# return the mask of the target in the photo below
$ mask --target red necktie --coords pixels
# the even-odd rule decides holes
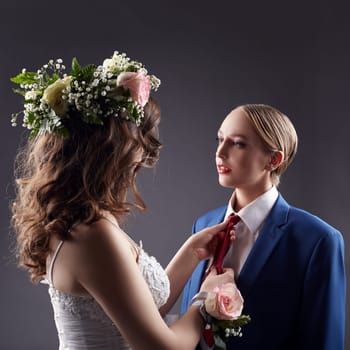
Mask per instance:
[[[213,268],[216,268],[218,274],[223,274],[223,261],[226,254],[229,248],[231,242],[230,237],[230,232],[235,225],[240,221],[240,217],[232,213],[229,216],[229,222],[225,230],[218,234],[218,242],[216,250],[211,264],[204,274],[203,279],[204,280]]]
[[[223,274],[223,261],[226,254],[229,248],[231,242],[230,237],[230,232],[235,225],[240,221],[240,217],[232,213],[229,216],[229,222],[225,230],[219,233],[218,242],[216,250],[211,264],[206,271],[203,277],[202,282],[205,279],[212,269],[212,268],[216,268],[218,274]],[[210,324],[206,326],[203,332],[203,338],[206,344],[211,348],[214,344],[214,334]]]

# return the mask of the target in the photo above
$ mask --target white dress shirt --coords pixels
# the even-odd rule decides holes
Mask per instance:
[[[235,238],[230,247],[226,255],[223,263],[224,267],[229,267],[233,268],[235,275],[235,279],[237,279],[246,260],[259,234],[261,228],[266,218],[276,201],[279,193],[274,185],[271,189],[261,195],[242,209],[235,213],[232,207],[232,203],[234,203],[235,198],[235,194],[234,192],[231,198],[225,215],[225,219],[232,213],[239,215],[241,219],[236,225]]]

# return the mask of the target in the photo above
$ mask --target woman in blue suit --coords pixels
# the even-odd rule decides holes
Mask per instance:
[[[224,120],[218,132],[218,145],[216,155],[216,161],[220,185],[234,190],[227,206],[213,210],[196,220],[193,227],[194,233],[204,228],[221,222],[232,212],[240,216],[240,220],[236,226],[236,237],[226,255],[223,265],[234,269],[236,282],[244,299],[244,309],[242,313],[251,315],[251,322],[243,328],[243,338],[231,337],[228,343],[227,349],[238,350],[307,350],[344,350],[345,314],[345,288],[344,245],[341,233],[317,217],[307,212],[289,205],[277,190],[280,176],[288,167],[296,154],[298,140],[296,132],[289,118],[275,108],[265,105],[243,105],[233,110]],[[197,293],[207,264],[203,262],[195,271],[186,286],[184,292],[182,311],[186,310],[193,296]]]

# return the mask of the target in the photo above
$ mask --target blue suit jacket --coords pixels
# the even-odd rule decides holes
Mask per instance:
[[[237,285],[244,299],[244,308],[243,313],[251,316],[251,322],[243,328],[243,338],[230,337],[228,349],[237,350],[290,350],[344,350],[345,316],[345,291],[346,287],[344,259],[344,243],[341,233],[317,217],[297,208],[291,207],[280,195],[267,218],[237,280]],[[183,298],[182,313],[186,310],[193,296],[198,290],[206,262],[201,262],[186,285]],[[223,207],[214,210],[199,218],[193,226],[193,233],[206,227],[222,222],[227,207]]]

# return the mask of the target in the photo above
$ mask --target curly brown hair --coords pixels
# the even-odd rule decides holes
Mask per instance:
[[[69,229],[76,223],[91,223],[101,218],[101,211],[110,211],[119,221],[123,221],[125,214],[135,207],[143,211],[146,207],[135,183],[137,171],[141,167],[153,167],[157,162],[161,145],[157,128],[160,120],[160,108],[151,98],[144,109],[144,117],[139,127],[134,123],[125,119],[111,116],[106,118],[103,126],[88,125],[72,114],[64,123],[70,133],[68,140],[53,134],[41,135],[29,141],[18,154],[15,165],[16,173],[16,197],[12,204],[12,223],[17,235],[17,254],[19,265],[29,270],[32,282],[36,283],[46,272],[46,261],[49,251],[49,243],[51,235],[56,235],[62,240],[69,239]],[[131,202],[126,201],[129,190],[135,199]]]

